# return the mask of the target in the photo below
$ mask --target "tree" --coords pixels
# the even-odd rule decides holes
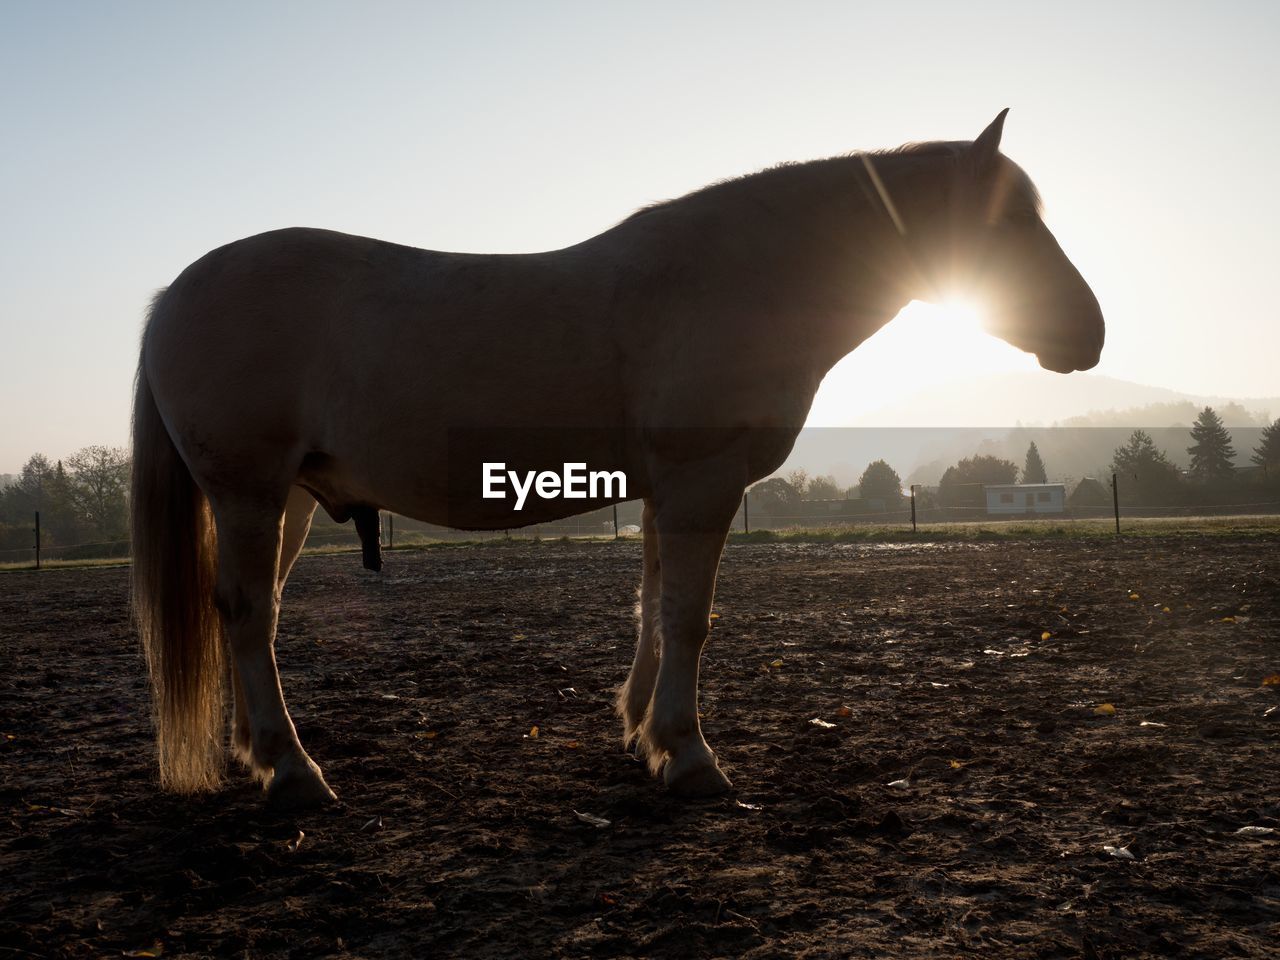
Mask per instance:
[[[33,525],[33,514],[38,511],[41,516],[42,542],[47,545],[75,543],[86,538],[79,510],[73,499],[71,481],[61,461],[53,465],[43,454],[34,454],[27,462],[15,481],[0,491],[0,524],[12,525],[21,531],[29,530]],[[19,539],[27,539],[24,532]]]
[[[1072,508],[1083,507],[1103,507],[1111,505],[1111,494],[1098,479],[1085,476],[1077,485],[1068,498],[1067,502]]]
[[[54,497],[53,481],[56,472],[45,455],[37,453],[30,457],[13,483],[0,492],[0,520],[11,523],[26,523],[31,520],[33,511],[48,512]]]
[[[1015,482],[1017,475],[1017,466],[1013,462],[989,455],[976,455],[959,462],[946,470],[941,479],[939,487],[939,496],[943,506],[981,506],[986,503],[981,486],[991,484],[1010,484]]]
[[[789,481],[780,477],[775,477],[756,484],[748,490],[749,508],[759,516],[774,517],[794,516],[798,514],[801,495]]]
[[[96,445],[84,448],[68,458],[72,499],[86,523],[92,527],[96,534],[105,538],[124,537],[127,514],[126,492],[129,470],[129,458],[124,449]]]
[[[1168,460],[1164,452],[1157,449],[1150,435],[1140,429],[1134,431],[1125,445],[1116,449],[1113,456],[1112,473],[1132,483],[1120,485],[1122,490],[1132,488],[1138,501],[1149,502],[1168,499],[1176,489],[1179,479],[1177,470]]]
[[[842,491],[832,476],[823,476],[810,479],[803,499],[814,500],[820,500],[841,499]]]
[[[1190,473],[1195,479],[1205,482],[1232,478],[1234,474],[1233,459],[1235,455],[1230,436],[1221,419],[1210,407],[1206,406],[1201,412],[1191,430],[1191,435],[1195,443],[1186,450],[1191,457]]]
[[[887,506],[897,504],[902,495],[902,481],[894,469],[882,459],[870,463],[864,471],[859,481],[859,496],[865,499],[875,498],[885,500]]]
[[[789,473],[786,478],[786,481],[794,491],[798,498],[804,498],[808,489],[809,481],[807,472],[802,468],[797,468]]]
[[[1032,441],[1027,451],[1022,476],[1021,482],[1031,484],[1042,484],[1047,483],[1047,476],[1045,466],[1034,441]]]
[[[1268,472],[1271,467],[1280,466],[1280,420],[1274,420],[1263,429],[1259,443],[1250,459],[1252,463],[1263,468],[1264,472]]]

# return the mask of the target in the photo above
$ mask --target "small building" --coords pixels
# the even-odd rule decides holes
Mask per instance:
[[[1053,483],[1039,484],[1002,484],[984,485],[987,515],[1062,514],[1065,509],[1065,485]]]

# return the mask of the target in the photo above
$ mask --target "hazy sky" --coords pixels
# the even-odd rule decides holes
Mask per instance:
[[[1280,5],[1269,3],[658,3],[130,3],[4,2],[0,9],[0,472],[14,471],[36,449],[58,458],[88,443],[125,444],[140,319],[149,296],[195,258],[226,241],[288,224],[322,226],[437,249],[507,252],[556,248],[603,230],[640,205],[769,164],[923,139],[972,139],[1003,106],[1011,107],[1003,148],[1035,178],[1046,200],[1049,225],[1098,295],[1109,325],[1100,373],[1200,394],[1280,395],[1275,279],[1279,262]],[[823,386],[812,422],[834,423],[911,389],[906,375],[1035,368],[1035,361],[934,311],[912,310],[836,369]]]

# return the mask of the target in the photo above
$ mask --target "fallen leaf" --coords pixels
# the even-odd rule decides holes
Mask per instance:
[[[574,815],[579,821],[599,829],[609,828],[612,824],[610,820],[590,814],[579,812],[575,810]]]
[[[1050,639],[1052,635],[1050,631],[1044,631],[1041,635],[1041,641],[1046,641]]]
[[[1280,673],[1274,674],[1265,677],[1262,681],[1261,686],[1280,686]]]
[[[565,747],[569,749],[578,749],[580,745],[578,741],[572,740],[565,743]]]
[[[783,659],[779,658],[774,660],[769,664],[773,668],[781,668],[783,665]]]
[[[828,722],[817,717],[814,717],[808,722],[812,725],[826,729],[834,728],[835,724]]]
[[[537,725],[533,725],[526,736],[530,739],[537,739],[539,735],[539,728]]]
[[[147,958],[154,958],[162,956],[163,952],[163,946],[159,942],[150,947],[127,951],[122,954],[126,957]]]
[[[1225,616],[1221,618],[1220,622],[1227,623],[1236,623],[1236,616]]]
[[[1135,858],[1131,851],[1126,847],[1120,847],[1104,845],[1103,850],[1114,858],[1125,860],[1134,860]]]
[[[1134,592],[1129,594],[1129,599],[1136,600],[1140,599],[1139,593]]]
[[[1108,702],[1099,705],[1094,708],[1093,712],[1098,715],[1106,715],[1108,716],[1116,714],[1116,709],[1114,705]]]
[[[526,639],[526,635],[522,633],[516,633],[511,635],[511,639],[517,641]]]
[[[958,760],[954,760],[949,761],[950,768],[954,770],[958,770],[962,768],[965,764]]]
[[[1247,826],[1239,828],[1235,832],[1236,835],[1252,836],[1268,836],[1276,833],[1275,828],[1264,826]]]
[[[1162,607],[1162,612],[1167,614],[1171,613],[1171,611],[1170,607],[1166,605]]]
[[[852,715],[852,711],[850,707],[843,705],[836,710],[836,715],[839,717],[849,717]]]
[[[736,805],[740,808],[754,811],[758,811],[763,809],[762,805],[747,803],[740,801],[736,801]]]
[[[720,619],[720,614],[712,612],[709,616],[709,620],[715,620]]]

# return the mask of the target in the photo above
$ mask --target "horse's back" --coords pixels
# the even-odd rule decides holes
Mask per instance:
[[[410,513],[427,475],[439,475],[451,432],[476,428],[609,429],[623,421],[619,360],[612,330],[608,271],[574,249],[546,254],[485,255],[438,252],[325,230],[291,228],[249,237],[212,251],[186,269],[157,302],[146,338],[144,361],[162,412],[189,460],[214,450],[209,470],[278,461],[283,472],[304,461],[326,464],[345,500],[373,499],[379,484],[404,486],[376,499]]]

